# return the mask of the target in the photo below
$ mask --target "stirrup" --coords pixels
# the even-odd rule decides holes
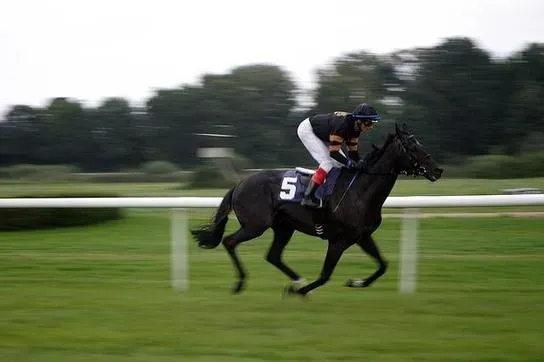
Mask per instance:
[[[311,198],[303,198],[302,202],[301,200],[301,205],[304,206],[315,208],[322,208],[323,204],[322,200],[318,199],[317,202],[315,199]]]

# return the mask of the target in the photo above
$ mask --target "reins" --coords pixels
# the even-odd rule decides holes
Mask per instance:
[[[332,212],[333,212],[333,215],[336,212],[343,201],[347,193],[355,180],[359,174],[360,173],[355,173],[352,178],[348,186],[345,190],[341,198],[336,206]]]
[[[411,175],[409,174],[417,175],[417,172],[409,172],[405,170],[398,172],[374,172],[364,171],[360,171],[355,173],[352,178],[339,201],[335,207],[332,212],[334,215],[344,200],[349,190],[353,184],[356,178],[362,174],[378,176],[397,176],[401,174]],[[404,152],[408,154],[411,159],[413,157],[407,152],[407,148],[402,139],[400,139],[401,145],[404,150]],[[418,166],[417,162],[413,165],[416,167]]]

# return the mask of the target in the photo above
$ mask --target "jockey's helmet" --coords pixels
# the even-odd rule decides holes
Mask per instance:
[[[352,116],[358,120],[361,120],[363,124],[367,124],[369,125],[374,123],[378,123],[381,118],[380,116],[373,107],[366,103],[361,103],[356,107],[352,113]]]

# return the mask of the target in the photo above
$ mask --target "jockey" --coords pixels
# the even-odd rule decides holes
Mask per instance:
[[[317,114],[303,120],[297,128],[297,133],[302,143],[319,165],[312,177],[301,204],[310,207],[320,207],[319,201],[315,200],[315,192],[319,185],[323,184],[329,171],[336,166],[359,170],[363,169],[364,165],[358,154],[358,141],[360,134],[369,132],[380,119],[378,113],[369,104],[363,103],[358,105],[352,113],[343,112],[339,111],[325,114]],[[341,147],[344,143],[347,147],[348,156],[346,157]]]

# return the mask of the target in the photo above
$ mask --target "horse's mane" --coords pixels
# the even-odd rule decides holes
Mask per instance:
[[[378,161],[383,155],[388,146],[392,143],[395,137],[395,134],[390,133],[386,138],[384,143],[381,148],[378,147],[374,144],[372,144],[373,150],[368,153],[365,157],[364,160],[365,160],[367,165],[371,165]]]

